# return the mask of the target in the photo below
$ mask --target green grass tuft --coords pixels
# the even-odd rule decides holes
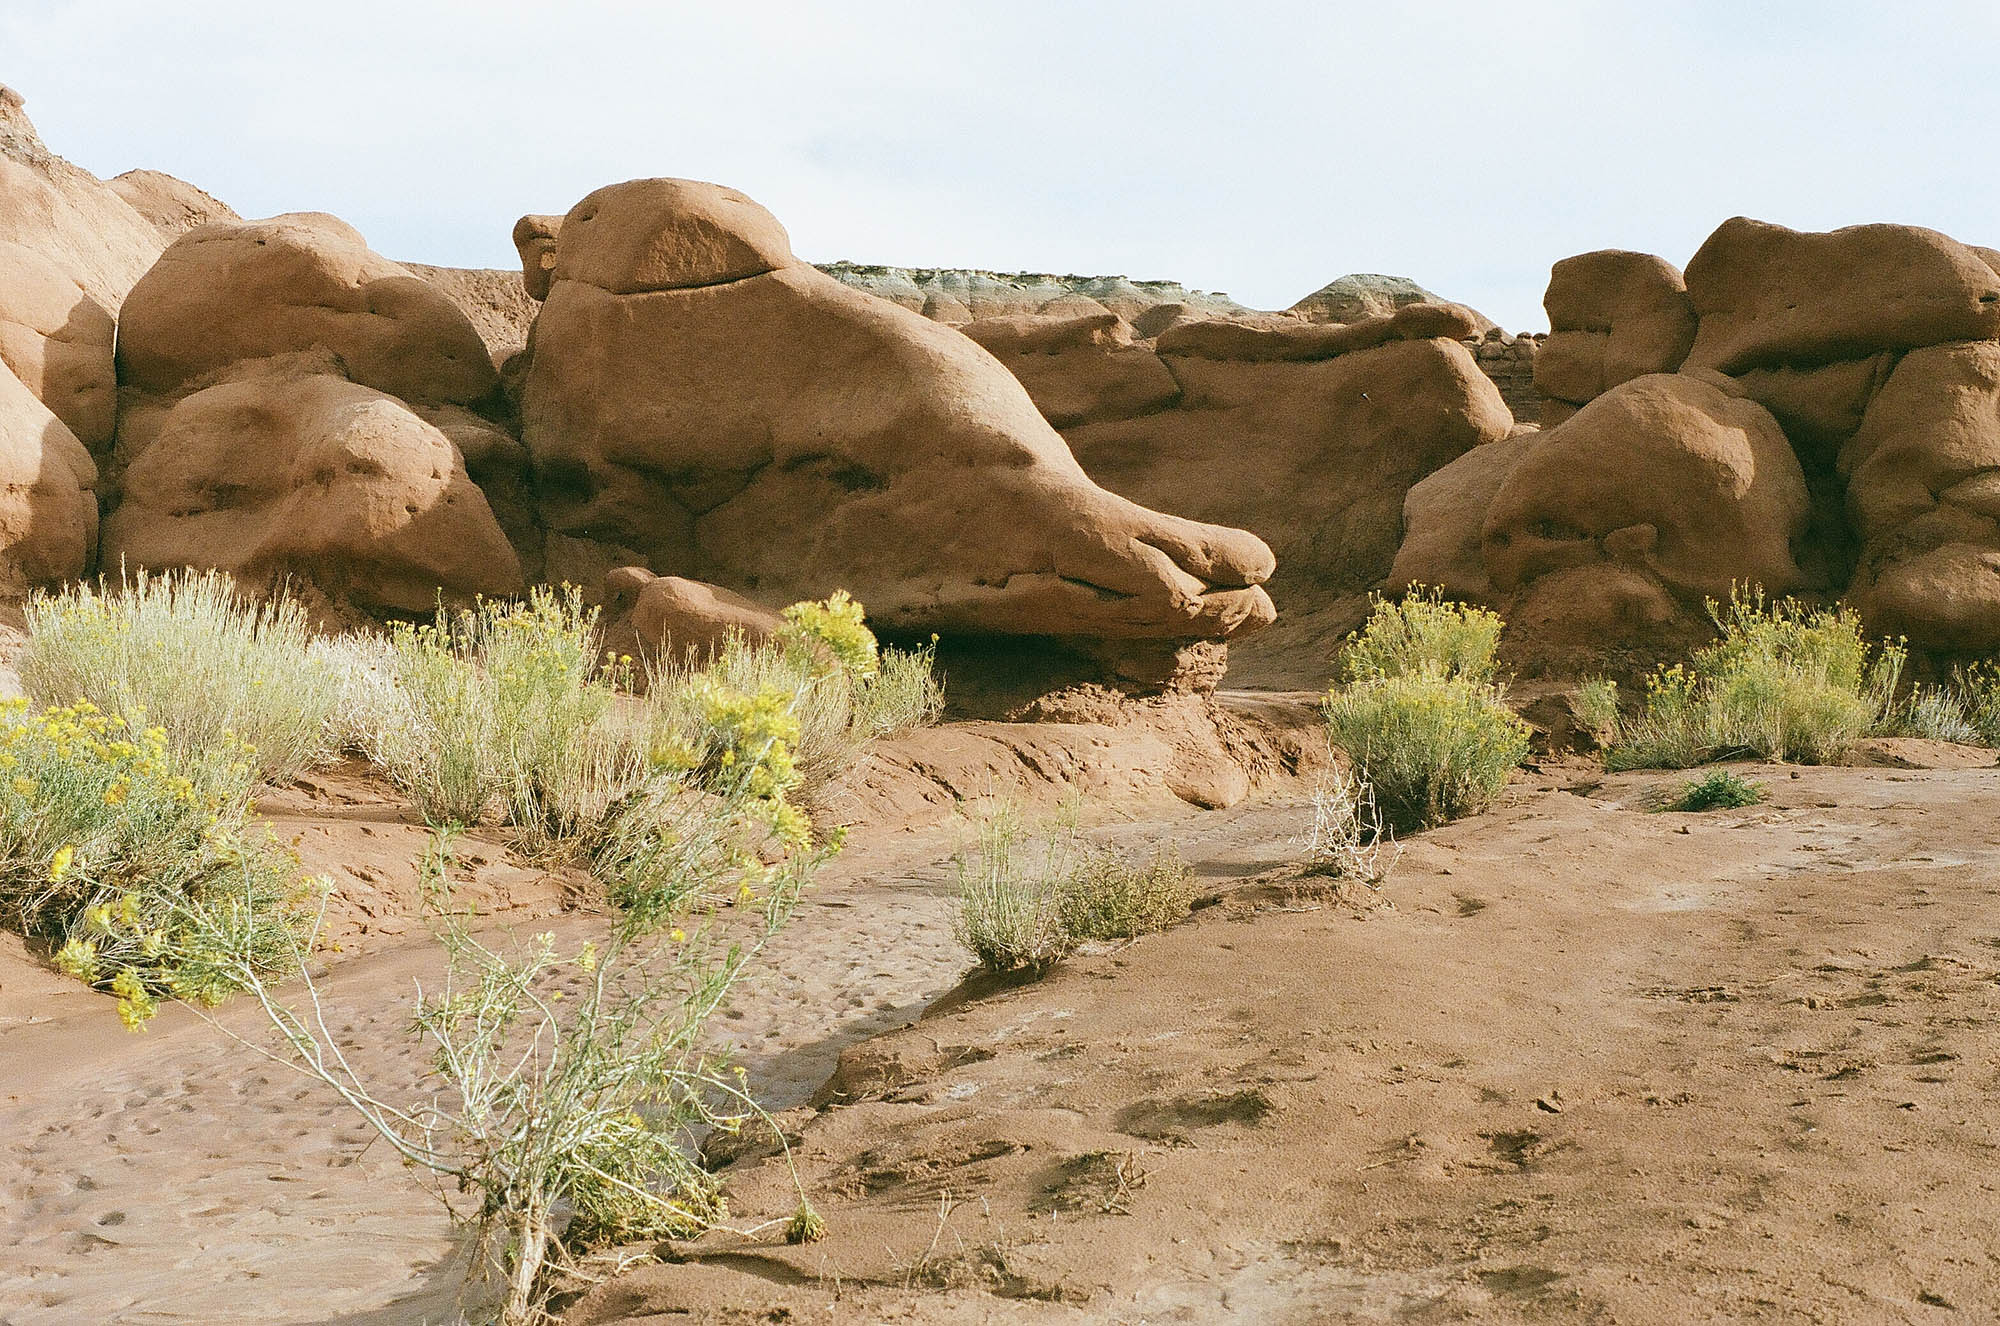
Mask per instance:
[[[1749,781],[1728,770],[1714,770],[1700,778],[1687,781],[1675,799],[1662,809],[1671,811],[1698,812],[1720,809],[1744,808],[1762,803],[1767,798],[1767,790],[1763,785]]]

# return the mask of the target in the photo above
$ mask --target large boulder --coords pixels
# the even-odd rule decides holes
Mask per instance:
[[[643,567],[617,568],[605,577],[603,611],[607,649],[615,655],[629,655],[642,665],[642,672],[658,665],[707,660],[732,636],[753,644],[772,640],[785,625],[782,614],[724,588],[674,576],[658,576]]]
[[[854,290],[795,258],[777,220],[732,190],[685,181],[639,180],[597,190],[563,218],[521,398],[523,438],[535,462],[544,521],[558,537],[630,554],[636,563],[699,577],[771,604],[851,589],[883,628],[1135,638],[1225,638],[1270,622],[1270,549],[1252,534],[1157,513],[1096,486],[1014,377],[974,341],[916,313]]]
[[[1734,374],[1761,368],[1814,365],[1948,342],[2000,338],[2000,274],[1978,251],[1936,231],[1903,225],[1869,223],[1816,234],[1740,217],[1725,222],[1704,243],[1685,269],[1688,292],[1700,324],[1686,363]]]
[[[98,504],[91,487],[97,474],[89,453],[64,424],[5,366],[0,364],[0,593],[16,598],[30,589],[80,577],[89,571],[97,546]]]
[[[358,231],[324,214],[292,214],[267,220],[203,225],[176,240],[129,293],[120,315],[118,355],[120,385],[153,395],[178,393],[197,380],[242,361],[321,348],[337,355],[351,381],[411,401],[472,403],[490,394],[498,383],[494,364],[466,315],[436,287],[371,251]]]
[[[12,372],[92,453],[103,453],[112,440],[118,403],[113,354],[115,323],[112,313],[52,260],[39,252],[15,243],[0,241],[0,366]]]
[[[253,584],[285,577],[312,584],[337,602],[375,611],[426,613],[441,595],[454,600],[519,592],[524,586],[520,565],[453,442],[400,399],[340,376],[338,363],[321,352],[239,363],[163,409],[143,450],[127,459],[121,502],[105,521],[103,547],[106,565],[217,568]]]
[[[1877,631],[1905,636],[1919,648],[1987,653],[2000,649],[2000,342],[1984,341],[1926,347],[1906,353],[1872,398],[1857,430],[1840,452],[1838,468],[1847,481],[1847,508],[1862,548],[1851,596]]]
[[[1295,324],[1259,335],[1236,326],[1218,336],[1193,321],[1166,330],[1153,342],[1158,362],[1178,391],[1157,408],[1127,413],[1109,407],[1083,413],[1064,433],[1088,473],[1104,486],[1149,506],[1170,506],[1198,519],[1251,530],[1269,543],[1278,559],[1270,590],[1284,611],[1277,628],[1231,652],[1237,675],[1275,686],[1319,685],[1337,641],[1367,613],[1367,593],[1382,584],[1402,538],[1403,502],[1412,484],[1466,452],[1508,436],[1514,422],[1497,390],[1456,338],[1420,335],[1427,306],[1412,306],[1393,317],[1417,324],[1412,337],[1347,348],[1324,327]],[[1301,358],[1296,351],[1322,337],[1325,357]]]
[[[1528,424],[1504,439],[1476,446],[1409,487],[1403,508],[1403,538],[1388,575],[1387,592],[1401,594],[1421,586],[1434,587],[1459,600],[1492,600],[1493,586],[1484,561],[1483,538],[1486,515],[1505,480],[1539,439],[1539,430]]]
[[[405,262],[401,266],[438,289],[464,313],[485,346],[490,359],[498,368],[524,349],[539,306],[526,290],[522,274],[511,269],[463,269]]]
[[[1570,257],[1554,263],[1544,300],[1552,331],[1534,355],[1534,385],[1543,397],[1542,423],[1557,423],[1610,388],[1645,374],[1674,372],[1685,359],[1696,335],[1696,319],[1681,272],[1656,256],[1620,250],[1602,250]]]
[[[960,329],[998,358],[1022,384],[1047,420],[1061,430],[1101,417],[1121,418],[1150,413],[1170,405],[1180,394],[1178,383],[1151,347],[1136,340],[1133,327],[1116,313],[1106,311],[1069,316],[1021,315],[980,319]]]
[[[1737,585],[1757,585],[1775,596],[1800,588],[1807,580],[1792,551],[1806,529],[1808,503],[1804,475],[1776,421],[1719,374],[1645,375],[1610,389],[1565,422],[1537,435],[1501,482],[1487,512],[1482,537],[1482,559],[1497,593],[1521,597],[1558,576],[1564,611],[1578,633],[1650,627],[1696,607],[1704,597],[1726,598]]]

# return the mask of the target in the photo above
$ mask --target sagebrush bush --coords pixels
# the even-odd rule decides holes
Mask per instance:
[[[1348,753],[1387,824],[1400,833],[1433,827],[1480,809],[1498,795],[1528,751],[1528,727],[1506,704],[1496,687],[1427,673],[1379,677],[1335,690],[1323,704],[1332,742]]]
[[[1766,788],[1727,770],[1714,770],[1700,778],[1687,781],[1665,809],[1686,812],[1698,812],[1719,809],[1746,808],[1760,803],[1766,798]]]
[[[1901,646],[1887,641],[1872,649],[1863,636],[1860,619],[1851,609],[1812,608],[1789,599],[1767,604],[1761,592],[1737,593],[1725,610],[1711,600],[1708,608],[1722,635],[1685,664],[1662,668],[1648,679],[1644,713],[1627,724],[1606,757],[1609,768],[1687,767],[1733,753],[1812,764],[1835,762],[1888,715],[1906,655]]]
[[[1937,686],[1918,685],[1892,707],[1879,725],[1881,734],[1969,744],[1982,744],[1985,738],[1972,713],[1972,699],[1955,682]]]
[[[247,815],[256,775],[246,748],[232,742],[197,751],[171,743],[164,727],[134,730],[122,715],[104,713],[88,701],[39,711],[20,699],[0,704],[0,922],[55,946],[55,964],[66,973],[116,995],[127,1026],[143,1026],[163,996],[210,1006],[243,984],[239,972],[268,972],[284,967],[309,923],[302,906],[305,886],[296,860]]]
[[[1982,662],[1957,667],[1946,687],[1956,699],[1967,723],[1977,735],[1978,744],[2000,747],[2000,666],[1990,662]]]
[[[1621,713],[1616,682],[1608,678],[1596,677],[1583,680],[1574,695],[1574,709],[1577,719],[1600,745],[1608,745],[1616,741],[1621,728]]]
[[[61,705],[82,699],[141,728],[157,725],[176,749],[203,753],[231,740],[249,745],[262,776],[273,783],[286,782],[332,753],[331,720],[342,693],[341,674],[324,653],[314,649],[311,627],[301,606],[282,594],[262,604],[244,600],[227,574],[178,570],[156,575],[142,571],[114,587],[109,581],[33,597],[26,609],[28,638],[15,664],[27,694],[42,705]]]
[[[430,823],[472,824],[497,800],[506,820],[525,830],[533,847],[573,838],[599,819],[617,795],[631,756],[605,722],[617,696],[618,671],[600,665],[595,609],[583,604],[579,590],[537,587],[525,603],[481,602],[474,610],[440,611],[434,623],[396,628],[388,661],[400,710],[379,755]]]
[[[958,857],[953,931],[960,944],[989,972],[1043,974],[1085,942],[1127,939],[1166,929],[1189,916],[1196,893],[1195,875],[1171,845],[1139,862],[1114,849],[1088,846],[1077,830],[1075,804],[1048,823],[1029,829],[1015,806],[1004,802],[985,808],[978,821],[975,842]]]
[[[1434,675],[1479,684],[1494,681],[1496,652],[1503,627],[1502,618],[1488,610],[1446,600],[1441,590],[1414,586],[1402,600],[1375,598],[1368,621],[1342,646],[1342,676],[1349,683],[1420,674]]]
[[[1171,845],[1155,853],[1141,865],[1115,850],[1101,848],[1084,852],[1066,873],[1058,893],[1058,913],[1062,926],[1073,941],[1110,941],[1163,931],[1188,917],[1197,891],[1194,873]]]
[[[606,918],[597,938],[560,950],[551,932],[522,945],[474,934],[467,916],[448,905],[450,830],[440,830],[426,866],[435,893],[445,898],[436,922],[449,961],[438,989],[420,993],[412,1023],[430,1051],[437,1088],[410,1105],[392,1104],[356,1074],[322,1015],[309,972],[297,967],[311,1011],[295,1010],[252,970],[240,973],[289,1045],[293,1061],[334,1089],[406,1162],[437,1174],[439,1197],[481,1235],[485,1267],[505,1279],[504,1323],[546,1322],[545,1302],[580,1256],[606,1246],[692,1237],[728,1215],[721,1184],[694,1159],[701,1135],[757,1122],[784,1136],[750,1095],[743,1075],[705,1034],[708,1023],[747,967],[790,915],[813,872],[837,843],[814,847],[775,841],[766,794],[792,777],[782,738],[721,746],[740,753],[725,776],[703,786],[692,770],[660,771],[643,789],[664,812],[648,816],[660,889],[636,893]],[[802,1241],[825,1231],[802,1191],[787,1236]],[[724,923],[716,908],[725,897],[738,918]]]
[[[1070,954],[1076,946],[1062,915],[1062,887],[1074,853],[1073,830],[1061,829],[1033,845],[1028,844],[1017,808],[1003,803],[989,809],[979,820],[975,846],[958,857],[953,925],[955,938],[984,968],[995,973],[1043,973]]]

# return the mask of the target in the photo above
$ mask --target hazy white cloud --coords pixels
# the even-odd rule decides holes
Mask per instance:
[[[0,0],[0,79],[21,90],[50,145],[101,175],[146,165],[189,178],[249,214],[314,208],[346,216],[392,257],[472,265],[511,264],[511,220],[525,211],[561,211],[597,184],[644,174],[721,179],[773,207],[811,258],[1165,276],[1276,308],[1348,270],[1405,273],[1514,327],[1541,326],[1540,295],[1550,261],[1587,248],[1631,246],[1684,262],[1716,222],[1740,212],[1811,228],[1882,219],[1927,223],[1978,243],[2000,239],[2000,190],[1984,149],[2000,119],[2000,7],[1987,3],[1696,3],[1662,6],[1595,0],[1482,3],[1192,3],[1173,0],[773,4],[352,0],[335,6],[223,0]]]

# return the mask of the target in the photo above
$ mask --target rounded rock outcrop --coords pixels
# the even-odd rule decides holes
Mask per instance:
[[[850,288],[793,257],[777,220],[731,189],[671,180],[630,182],[594,192],[565,218],[522,392],[523,439],[535,461],[544,520],[555,534],[634,553],[630,560],[704,579],[770,604],[850,589],[886,629],[1155,638],[1225,638],[1270,622],[1271,551],[1253,534],[1153,512],[1095,485],[1019,383],[988,352],[955,330]]]
[[[301,213],[264,220],[206,225],[177,239],[129,293],[120,316],[118,355],[120,385],[152,394],[174,394],[196,380],[245,360],[319,349],[335,354],[352,382],[411,401],[472,403],[491,393],[498,375],[479,335],[461,310],[438,289],[372,251],[354,228],[325,214]]]

